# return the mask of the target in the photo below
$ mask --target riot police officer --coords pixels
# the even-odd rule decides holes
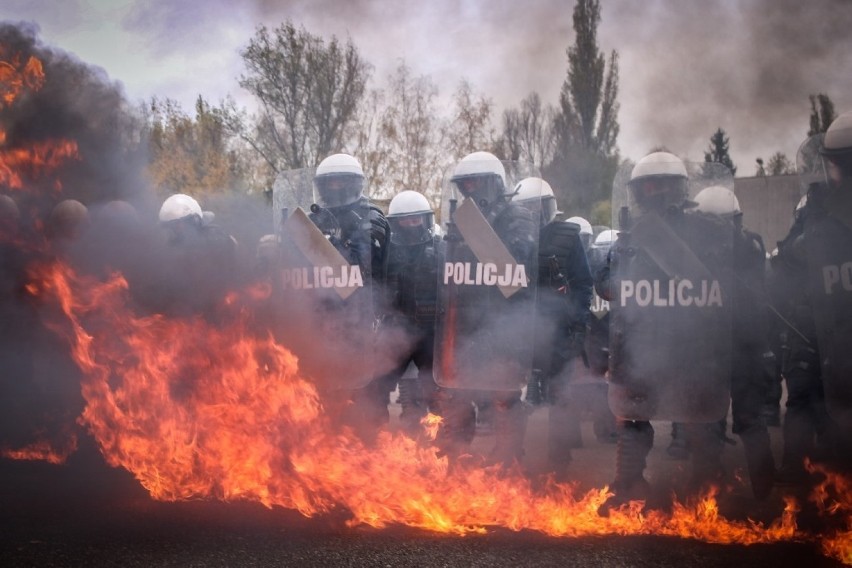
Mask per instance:
[[[460,397],[467,393],[478,399],[486,397],[493,407],[495,444],[489,459],[496,463],[511,464],[522,459],[527,413],[521,400],[522,386],[526,383],[532,364],[532,321],[534,317],[536,252],[538,239],[537,218],[526,208],[511,200],[514,185],[507,183],[506,168],[496,156],[487,152],[475,152],[464,157],[454,168],[447,184],[449,210],[441,216],[447,223],[447,247],[439,281],[439,312],[436,325],[434,378],[443,391]],[[440,433],[449,431],[448,452],[462,452],[470,431],[470,413],[466,411],[445,417]],[[455,404],[453,408],[462,409],[463,404]]]
[[[438,415],[435,401],[436,387],[432,374],[438,267],[444,241],[434,231],[434,213],[426,197],[420,192],[406,190],[397,194],[390,202],[387,218],[390,228],[390,240],[385,281],[389,296],[389,310],[383,321],[392,330],[400,330],[412,339],[405,344],[412,346],[399,358],[399,366],[384,379],[389,390],[398,386],[402,411],[400,417],[404,430],[415,435],[420,429],[420,421],[429,410]],[[417,378],[407,378],[403,375],[412,362],[417,368]]]
[[[336,231],[341,242],[348,243],[347,249],[355,262],[368,270],[368,277],[375,282],[382,282],[387,252],[388,223],[380,209],[372,203],[364,193],[365,177],[360,164],[357,159],[348,154],[338,153],[323,159],[317,167],[313,182],[316,190],[317,206],[311,213],[311,220],[321,228]],[[359,238],[349,238],[359,234],[363,228],[370,239],[366,242]]]
[[[533,203],[533,210],[540,209],[540,229],[538,256],[538,287],[536,328],[536,344],[533,375],[528,386],[527,399],[535,402],[536,394],[549,403],[548,459],[550,469],[562,476],[571,461],[571,448],[581,444],[580,425],[581,405],[572,400],[570,384],[576,359],[584,355],[586,331],[589,320],[593,283],[582,238],[584,227],[574,222],[557,220],[557,203],[551,186],[541,178],[530,177],[517,183],[513,200],[528,207]]]
[[[810,478],[803,465],[805,457],[815,460],[840,459],[843,466],[848,467],[850,415],[850,372],[848,328],[852,302],[849,268],[852,264],[852,241],[849,228],[852,220],[852,113],[847,112],[835,119],[824,134],[813,137],[801,145],[798,157],[800,174],[807,183],[807,194],[798,209],[790,233],[779,243],[778,253],[773,259],[775,293],[788,307],[794,332],[788,334],[789,346],[784,371],[788,395],[784,426],[784,450],[779,477],[779,483],[799,485],[807,483]]]
[[[722,437],[717,427],[729,404],[730,350],[730,291],[725,278],[730,275],[731,230],[718,221],[687,212],[696,204],[688,199],[690,175],[684,162],[669,152],[654,152],[641,159],[630,171],[626,185],[628,205],[619,208],[621,196],[614,194],[614,213],[618,214],[619,236],[611,250],[608,264],[597,273],[596,290],[610,305],[609,401],[618,419],[616,473],[611,488],[615,495],[601,511],[626,500],[648,498],[650,487],[644,476],[647,456],[653,444],[654,432],[650,419],[671,419],[685,424],[693,447],[692,487],[718,481],[723,473],[721,463]],[[711,164],[696,165],[696,177],[714,172]]]
[[[164,241],[156,252],[161,264],[153,274],[139,276],[136,297],[147,310],[175,316],[201,315],[215,319],[219,314],[219,306],[226,292],[232,288],[236,258],[237,244],[234,238],[212,223],[213,214],[203,211],[197,200],[189,195],[178,193],[170,196],[163,201],[158,213],[158,217]]]
[[[732,279],[733,325],[733,346],[731,378],[732,430],[743,442],[753,493],[757,499],[766,499],[774,482],[775,469],[767,427],[762,412],[764,399],[771,380],[771,371],[774,367],[774,355],[769,348],[765,282],[765,249],[760,235],[743,228],[743,215],[738,200],[731,190],[721,186],[710,186],[700,191],[695,197],[695,213],[716,217],[730,223],[734,234],[733,245],[734,274]]]
[[[368,329],[371,322],[363,320],[375,317],[380,308],[380,298],[376,291],[383,284],[388,251],[389,224],[383,213],[365,194],[365,176],[359,161],[354,156],[344,153],[337,153],[324,158],[317,167],[313,179],[315,203],[311,208],[310,219],[325,235],[349,264],[358,267],[363,277],[365,288],[373,292],[371,301],[365,296],[358,300],[359,306],[351,306],[350,315],[358,318],[361,329]],[[364,387],[354,389],[348,393],[353,403],[343,417],[345,422],[353,424],[361,437],[369,442],[382,426],[389,422],[387,383],[374,375]],[[360,312],[359,317],[353,312]]]

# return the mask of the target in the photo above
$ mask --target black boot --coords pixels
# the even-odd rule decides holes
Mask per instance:
[[[615,479],[610,487],[613,494],[599,509],[598,513],[606,517],[611,509],[616,508],[630,501],[647,501],[650,495],[650,486],[644,475],[647,457],[653,445],[654,431],[650,422],[628,421],[619,421],[618,426],[618,436],[616,458],[616,470]]]
[[[739,434],[743,442],[753,495],[757,500],[765,500],[769,495],[774,485],[775,473],[775,464],[771,449],[770,437],[765,426],[756,425]]]

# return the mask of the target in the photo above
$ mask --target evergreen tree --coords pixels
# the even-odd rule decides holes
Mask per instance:
[[[568,61],[568,74],[563,84],[554,124],[555,144],[554,159],[544,170],[545,177],[549,178],[563,208],[570,208],[572,213],[588,215],[596,202],[608,199],[618,160],[618,154],[615,144],[619,132],[618,117],[618,53],[612,50],[607,69],[606,60],[597,43],[597,28],[600,22],[600,4],[598,0],[578,0],[573,11],[573,25],[576,36],[574,44],[567,49]]]
[[[811,105],[811,113],[809,121],[809,125],[808,137],[825,132],[837,116],[834,107],[833,103],[828,95],[821,93],[817,95],[810,95],[809,98]]]
[[[713,162],[720,163],[728,167],[735,176],[737,169],[730,158],[729,151],[729,139],[724,130],[720,127],[712,136],[710,140],[710,146],[705,153],[705,162]]]

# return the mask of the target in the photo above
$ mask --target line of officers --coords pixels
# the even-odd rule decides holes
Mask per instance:
[[[693,167],[668,152],[651,152],[622,175],[625,194],[613,193],[614,230],[602,230],[593,241],[591,227],[581,218],[562,219],[551,187],[539,177],[506,171],[504,164],[489,152],[473,152],[455,165],[442,198],[442,227],[435,224],[434,209],[420,192],[405,190],[393,197],[386,216],[364,194],[365,175],[356,158],[346,154],[329,155],[309,176],[313,202],[306,217],[349,268],[322,274],[310,233],[288,232],[293,216],[275,211],[279,233],[262,237],[257,248],[256,272],[271,279],[275,292],[265,320],[299,357],[301,366],[316,379],[327,405],[368,442],[389,422],[389,394],[398,388],[403,428],[420,438],[427,412],[442,418],[434,444],[454,462],[469,459],[476,432],[491,428],[495,445],[483,461],[511,466],[522,462],[529,408],[548,403],[548,464],[559,479],[570,479],[571,450],[582,444],[578,420],[591,412],[598,440],[617,445],[613,503],[650,497],[645,464],[655,436],[651,420],[672,423],[671,457],[692,459],[694,488],[722,482],[727,412],[731,411],[732,431],[742,440],[754,497],[765,499],[777,483],[806,486],[815,480],[805,460],[848,468],[852,399],[849,347],[852,335],[852,112],[838,117],[826,133],[801,145],[799,163],[808,193],[796,208],[790,232],[768,256],[759,236],[745,229],[730,177],[712,175],[710,164]],[[205,311],[215,298],[234,286],[236,244],[191,197],[177,193],[163,202],[158,219],[168,231],[168,249],[189,251],[171,256],[176,270],[163,270],[163,254],[121,265],[128,247],[99,251],[98,262],[125,270],[138,299],[150,311]],[[119,201],[101,211],[105,234],[139,225],[135,213]],[[766,425],[778,425],[782,379],[787,387],[783,456],[777,469]],[[0,227],[12,227],[18,215],[14,200],[1,196]],[[192,285],[145,276],[193,272]],[[141,231],[123,241],[136,251],[149,251]],[[84,207],[71,201],[62,204],[71,220],[82,220]],[[94,236],[87,241],[109,247],[118,240]],[[292,194],[297,187],[283,184],[280,191]],[[306,236],[299,247],[292,243],[298,234]]]
[[[672,422],[672,438],[667,452],[675,459],[692,458],[691,489],[724,482],[721,454],[726,442],[726,416],[731,410],[732,432],[742,440],[754,497],[765,500],[775,484],[806,484],[812,481],[805,459],[843,463],[845,440],[826,403],[812,284],[806,250],[822,246],[820,229],[811,234],[808,223],[834,223],[839,208],[825,210],[829,195],[849,193],[852,114],[839,117],[818,144],[817,160],[829,175],[812,184],[795,214],[793,227],[769,259],[760,236],[745,229],[732,184],[713,184],[690,196],[691,173],[682,160],[667,152],[655,152],[641,159],[629,172],[626,214],[619,216],[620,229],[602,231],[594,241],[581,218],[562,220],[552,189],[542,178],[528,177],[510,185],[503,163],[487,151],[471,153],[455,166],[444,201],[443,228],[435,225],[433,208],[422,194],[408,190],[395,195],[386,216],[363,195],[364,177],[358,160],[346,154],[331,155],[317,167],[313,181],[316,203],[309,218],[319,227],[329,226],[329,215],[341,221],[322,231],[352,265],[361,265],[366,280],[376,285],[372,305],[384,330],[404,330],[406,340],[395,343],[392,332],[385,336],[394,347],[386,372],[349,392],[348,409],[359,418],[365,440],[388,422],[389,394],[398,386],[402,425],[416,437],[427,411],[442,418],[435,445],[454,460],[469,458],[477,426],[491,428],[495,443],[485,462],[512,465],[522,461],[530,405],[549,403],[547,454],[550,469],[561,479],[570,479],[571,448],[581,445],[578,422],[591,408],[599,440],[617,444],[613,503],[648,498],[652,489],[645,476],[646,460],[655,438],[651,420]],[[499,275],[484,283],[483,269],[501,255],[488,249],[488,238],[456,223],[466,202],[472,203],[528,278],[517,293],[501,288]],[[777,468],[766,425],[778,425],[782,376],[788,392],[783,455]],[[262,238],[257,254],[269,265],[280,262],[281,235]],[[584,398],[581,387],[585,376],[595,377],[592,397]],[[848,268],[839,270],[837,293],[847,293]],[[360,227],[367,236],[361,246],[345,226]],[[849,325],[852,314],[841,310],[837,330]],[[834,248],[848,252],[848,234],[845,241]],[[610,308],[593,314],[592,303]],[[416,378],[405,372],[414,364]],[[508,268],[504,284],[511,288]]]
[[[843,114],[812,144],[813,156],[798,156],[811,170],[807,195],[796,209],[790,233],[769,256],[759,235],[745,229],[731,179],[708,175],[708,163],[694,170],[670,152],[653,152],[630,169],[623,201],[614,195],[618,229],[601,231],[596,240],[582,218],[562,219],[551,187],[533,175],[511,184],[503,163],[487,151],[469,154],[456,165],[443,199],[442,227],[435,224],[433,208],[421,193],[407,190],[395,195],[386,216],[363,195],[364,175],[356,159],[341,153],[320,163],[313,179],[316,203],[309,218],[318,226],[329,226],[328,215],[340,220],[322,233],[374,285],[373,310],[395,351],[380,376],[349,390],[348,409],[359,417],[366,440],[388,422],[389,394],[398,387],[402,426],[417,437],[427,411],[442,418],[435,445],[453,460],[468,458],[478,425],[493,429],[494,447],[484,462],[511,465],[522,461],[529,407],[549,403],[548,465],[559,478],[570,479],[571,449],[580,445],[578,420],[592,410],[598,440],[616,442],[616,471],[610,505],[649,497],[652,488],[645,477],[646,459],[655,439],[651,419],[673,424],[669,455],[679,459],[692,458],[692,489],[724,482],[721,454],[726,441],[727,413],[731,410],[732,432],[742,440],[754,497],[764,500],[777,483],[805,486],[815,480],[805,461],[823,461],[840,468],[848,467],[849,364],[841,346],[849,345],[852,245],[852,114]],[[779,425],[782,379],[787,387],[783,456],[776,468],[767,427]],[[264,237],[257,253],[269,265],[278,263],[285,236]],[[472,202],[505,249],[496,248],[472,217],[466,203]],[[521,282],[499,263],[506,251],[522,270]],[[596,377],[589,399],[580,394],[586,376]],[[343,226],[363,228],[364,246]],[[405,340],[395,342],[389,330],[403,331]],[[413,362],[417,377],[406,372]],[[329,342],[326,358],[336,347]]]

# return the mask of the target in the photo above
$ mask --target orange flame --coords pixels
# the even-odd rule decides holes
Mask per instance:
[[[35,91],[39,90],[44,84],[44,74],[41,61],[33,56],[28,57],[25,63],[21,63],[21,54],[14,54],[7,56],[4,49],[0,45],[0,110],[13,103],[24,89]]]
[[[821,543],[823,551],[827,556],[832,557],[848,565],[852,565],[852,479],[829,470],[822,466],[806,463],[807,469],[812,473],[818,473],[823,475],[824,479],[814,488],[811,499],[823,514],[838,520],[841,526],[823,537]]]
[[[0,127],[0,184],[13,189],[21,189],[24,185],[24,179],[39,180],[50,174],[69,159],[80,159],[77,142],[62,139],[38,141],[25,148],[19,147],[4,149],[8,136],[4,129]],[[41,61],[32,55],[23,64],[21,54],[6,55],[6,50],[0,44],[0,111],[12,105],[25,90],[38,91],[44,86],[45,76]],[[59,191],[62,187],[59,178],[53,178],[52,183],[54,190]]]
[[[24,179],[38,180],[49,175],[65,162],[71,159],[79,160],[78,144],[74,141],[60,139],[36,142],[27,148],[17,148],[6,150],[0,150],[0,184],[5,185],[13,189],[20,189],[24,187]],[[52,181],[55,190],[62,190],[61,181],[55,177]],[[0,144],[6,136],[0,137]]]
[[[75,434],[70,434],[63,444],[59,448],[47,440],[40,440],[26,447],[18,449],[5,449],[0,452],[0,456],[8,459],[21,460],[32,460],[45,461],[52,464],[59,465],[64,464],[69,456],[77,450],[77,438]]]
[[[206,497],[227,500],[246,499],[297,510],[306,515],[316,515],[343,506],[352,514],[350,523],[382,527],[396,523],[452,534],[480,533],[493,526],[536,530],[552,536],[621,535],[670,535],[721,543],[775,542],[797,537],[794,505],[773,525],[728,520],[720,516],[712,493],[691,504],[677,505],[670,514],[659,511],[643,512],[641,503],[631,503],[601,518],[597,511],[610,495],[606,487],[577,496],[575,486],[550,482],[540,491],[519,473],[489,468],[448,467],[448,460],[405,436],[382,432],[374,446],[366,447],[351,432],[333,430],[312,384],[300,376],[296,357],[270,337],[254,332],[245,317],[235,317],[230,325],[216,328],[200,319],[173,321],[161,316],[137,317],[126,308],[127,283],[118,275],[102,285],[80,279],[64,265],[43,267],[39,289],[57,300],[67,318],[73,354],[85,376],[82,388],[87,404],[81,420],[97,440],[109,464],[130,470],[155,499],[172,500]]]

